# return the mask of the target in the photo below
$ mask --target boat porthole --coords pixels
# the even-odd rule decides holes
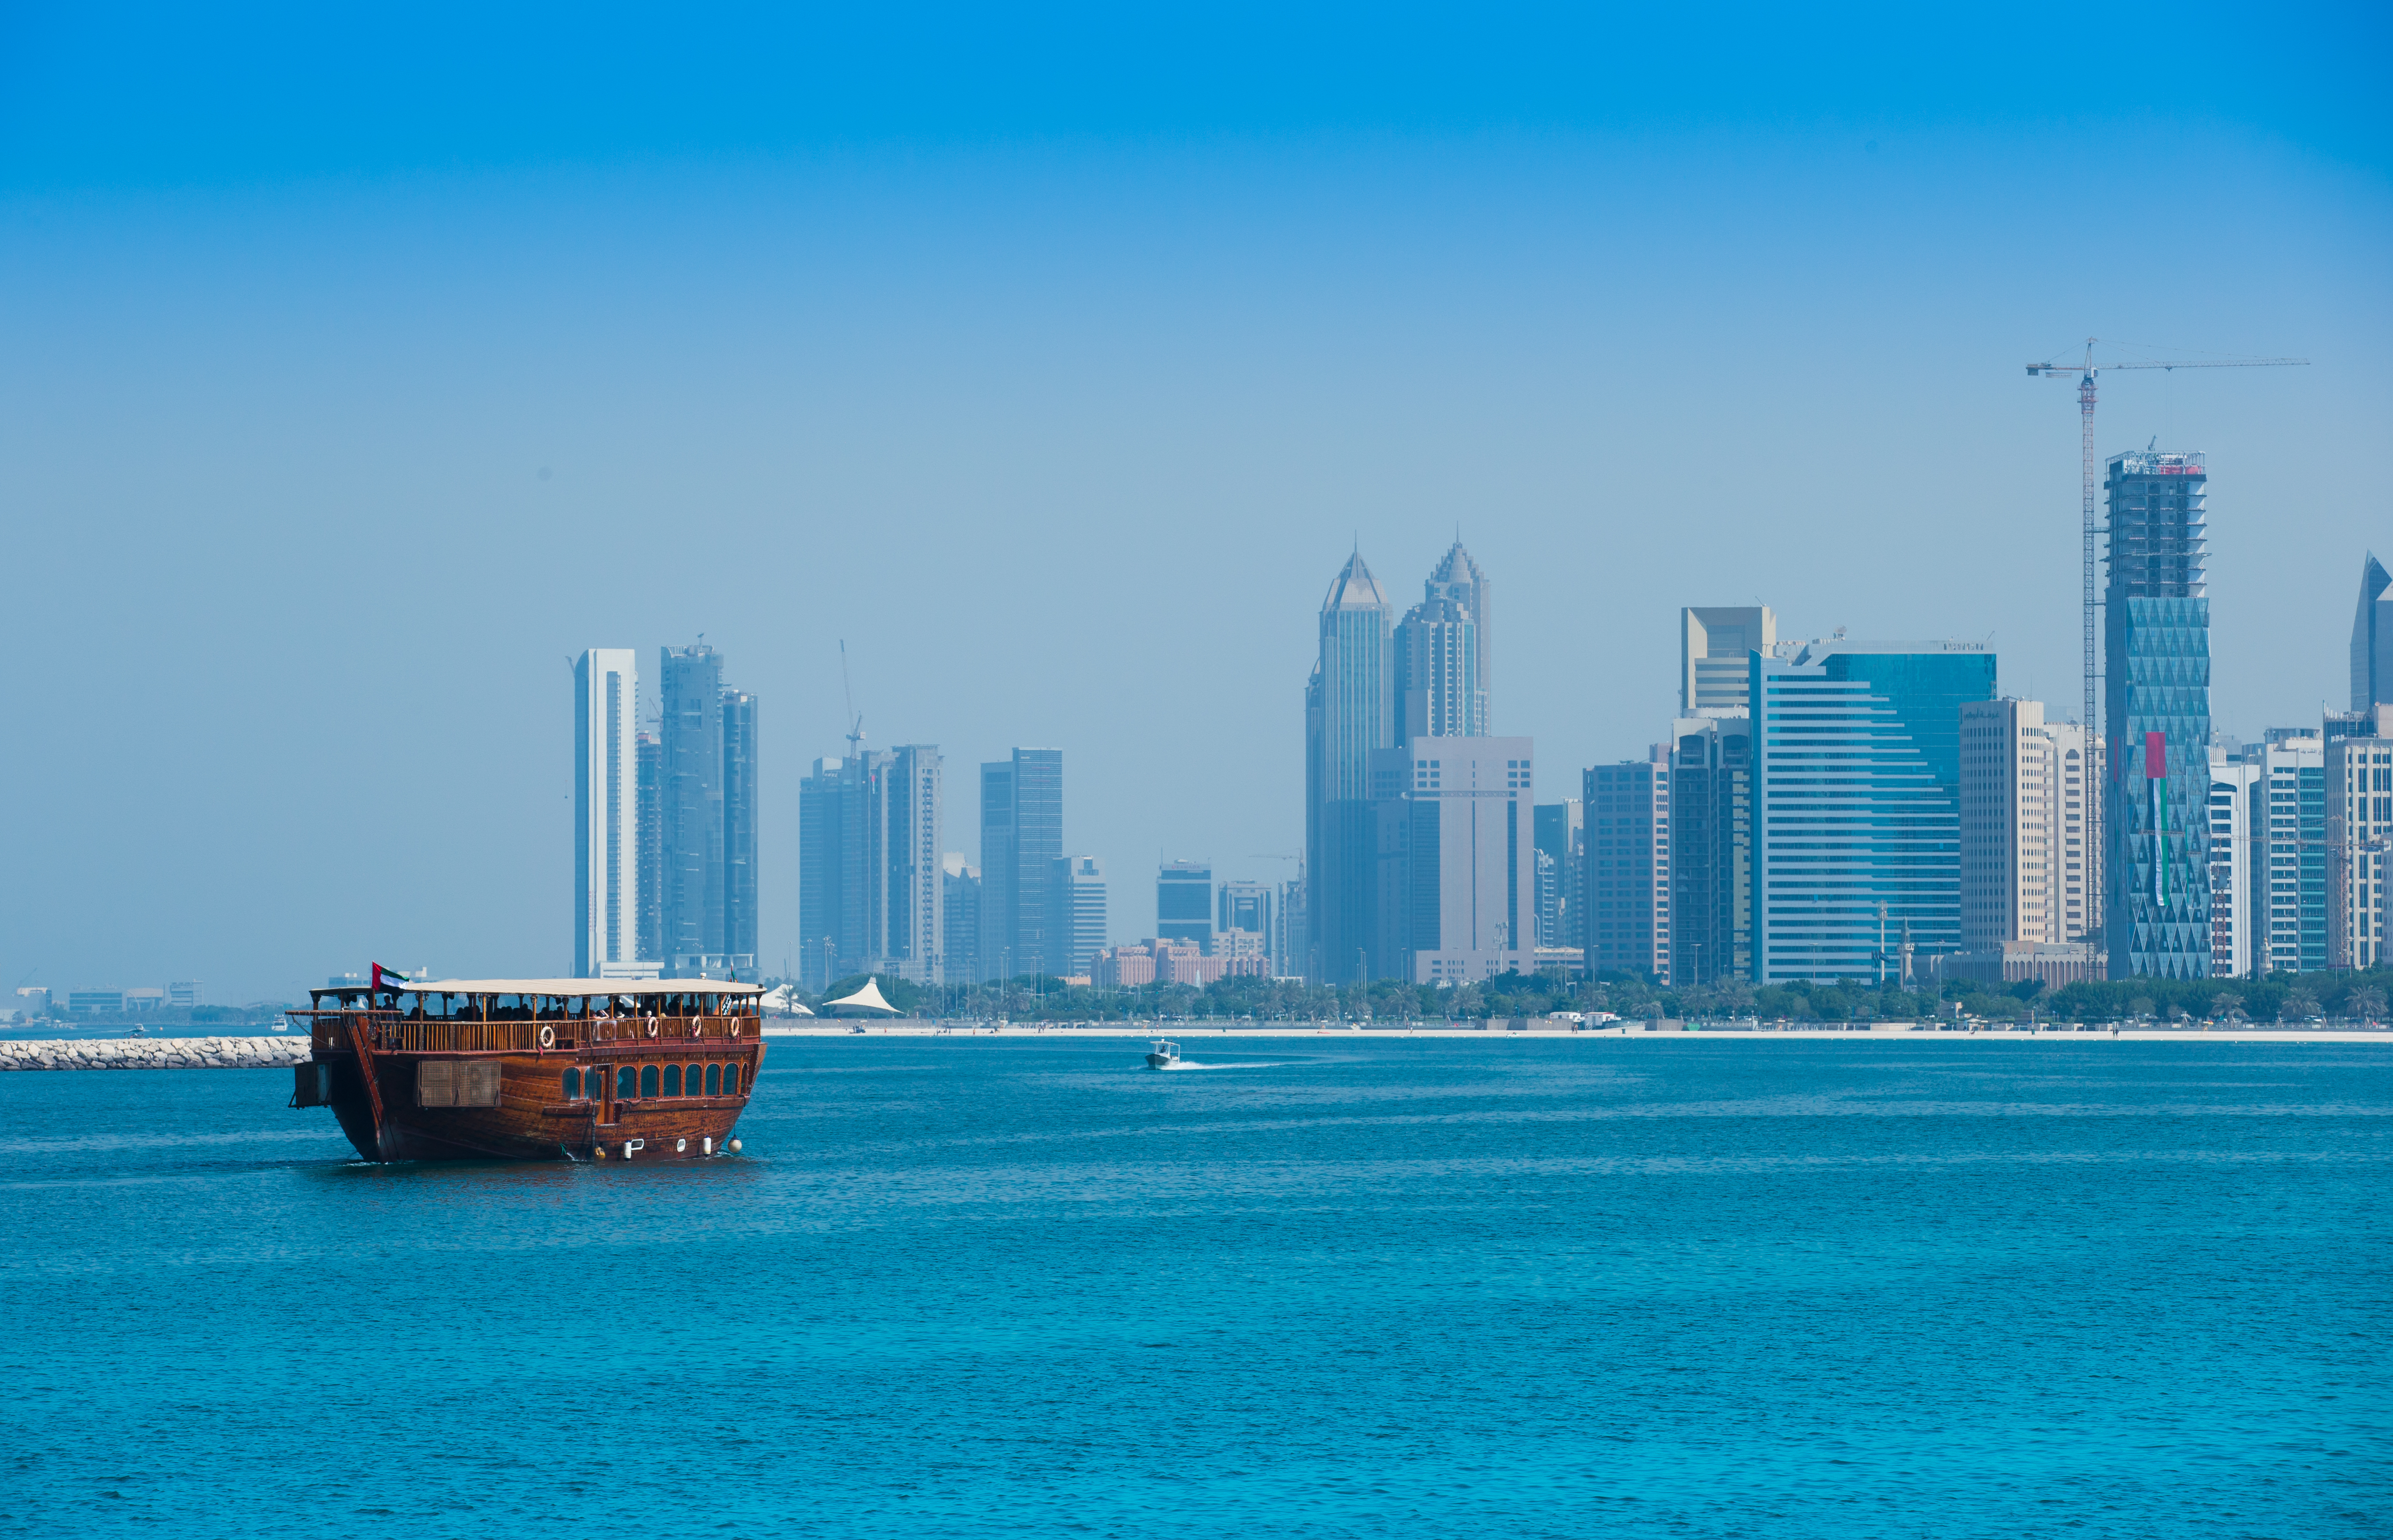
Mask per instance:
[[[680,1153],[686,1151],[687,1147],[687,1138],[682,1139],[678,1139],[675,1145],[676,1153]]]

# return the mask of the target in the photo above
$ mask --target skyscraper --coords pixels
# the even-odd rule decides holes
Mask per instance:
[[[723,687],[721,655],[702,646],[661,649],[657,769],[660,959],[668,977],[753,975],[757,933],[756,830],[759,784],[755,698]]]
[[[1485,724],[1485,698],[1479,686],[1476,627],[1469,613],[1450,599],[1436,599],[1416,606],[1393,630],[1396,728],[1399,739],[1418,736],[1476,736]]]
[[[1219,884],[1215,933],[1236,931],[1260,936],[1266,954],[1275,962],[1275,972],[1285,972],[1285,964],[1280,962],[1282,941],[1276,928],[1277,920],[1275,887],[1269,883],[1232,881]]]
[[[1536,945],[1543,947],[1584,946],[1581,932],[1584,842],[1583,802],[1576,798],[1536,805],[1536,843],[1541,858],[1540,874],[1550,862],[1552,869],[1550,899],[1541,875]]]
[[[982,871],[980,907],[979,977],[986,982],[999,982],[1033,970],[1027,965],[1014,966],[1013,933],[1014,845],[1013,766],[1011,760],[980,765],[980,838]]]
[[[1349,980],[1394,977],[1417,984],[1476,982],[1533,967],[1536,922],[1533,741],[1523,737],[1420,737],[1371,756],[1380,868],[1377,932],[1357,945]]]
[[[1751,977],[1753,961],[1753,736],[1750,717],[1740,711],[1674,719],[1668,777],[1668,915],[1667,982],[1678,985],[1715,983],[1725,977]]]
[[[1469,614],[1474,628],[1476,698],[1475,725],[1464,736],[1483,736],[1492,732],[1492,585],[1463,548],[1458,537],[1427,581],[1425,598],[1430,602],[1449,601]],[[1418,728],[1403,736],[1422,736]]]
[[[1106,894],[1102,863],[1093,855],[1057,856],[1051,864],[1051,874],[1043,896],[1048,913],[1044,933],[1048,950],[1043,971],[1059,977],[1086,976],[1097,953],[1105,947],[1107,925]]]
[[[810,954],[804,976],[821,983],[860,972],[889,974],[927,985],[946,982],[947,884],[942,864],[943,762],[935,745],[908,745],[883,751],[858,746],[842,761],[820,760],[802,788],[801,844],[816,870],[801,881],[802,945]]]
[[[1312,886],[1300,862],[1299,875],[1283,882],[1279,887],[1275,960],[1277,974],[1288,977],[1305,977],[1311,930],[1307,910]]]
[[[2255,972],[2315,972],[2328,967],[2332,937],[2324,741],[2316,728],[2267,729],[2263,743],[2246,750],[2257,770],[2249,796],[2251,915]]]
[[[973,982],[983,977],[979,963],[981,871],[967,863],[961,853],[947,853],[943,857],[945,951],[944,969],[947,983]]]
[[[1750,709],[1757,753],[1753,804],[1753,977],[1758,981],[1872,979],[1905,935],[1921,958],[1955,950],[1961,943],[1959,843],[1959,740],[1962,706],[1993,698],[1996,659],[1982,642],[1867,643],[1838,638],[1782,646],[1752,659]]]
[[[1646,760],[1591,766],[1583,776],[1587,824],[1583,931],[1586,965],[1590,973],[1612,970],[1667,982],[1672,932],[1671,884],[1670,749],[1657,745]]]
[[[1745,713],[1748,705],[1748,653],[1770,653],[1776,644],[1774,613],[1766,607],[1710,607],[1681,608],[1680,715],[1692,718]]]
[[[2366,969],[2377,966],[2386,959],[2386,854],[2393,845],[2393,739],[2374,734],[2344,737],[2326,746],[2324,780],[2330,812],[2327,833],[2330,877],[2330,963],[2336,968]]]
[[[1157,886],[1157,937],[1164,940],[1187,941],[1210,953],[1212,935],[1212,879],[1210,862],[1164,862],[1159,869]]]
[[[881,959],[886,970],[915,983],[945,983],[945,887],[943,867],[943,761],[936,745],[903,745],[892,751],[880,785],[881,803],[878,811],[885,864],[885,914],[882,920]]]
[[[2387,595],[2393,578],[2371,552],[2364,557],[2358,606],[2351,637],[2349,708],[2353,712],[2365,712],[2381,703],[2393,703],[2393,596]]]
[[[2105,735],[2113,752],[2105,783],[2104,825],[2109,976],[2207,977],[2212,946],[2207,851],[2210,737],[2208,620],[2204,565],[2206,476],[2202,454],[2141,452],[2114,455],[2108,463],[2108,573],[2105,601]]]
[[[2063,724],[2046,724],[2044,729],[2054,749],[2058,810],[2055,816],[2059,873],[2055,888],[2060,929],[2057,941],[2089,946],[2099,951],[2106,939],[2102,907],[2101,850],[2086,830],[2093,798],[2102,793],[2105,762],[2100,737],[2074,721]]]
[[[1306,689],[1306,770],[1307,976],[1320,982],[1348,983],[1355,977],[1354,959],[1372,946],[1377,852],[1370,803],[1369,756],[1393,743],[1392,607],[1357,552],[1334,579],[1319,613],[1318,657]]]
[[[826,757],[817,759],[800,785],[799,978],[807,988],[818,991],[842,976],[838,946],[841,926],[843,878],[842,761]]]
[[[660,650],[661,961],[670,976],[693,976],[705,969],[704,959],[724,954],[723,781],[722,658],[703,645]]]
[[[2042,702],[2007,698],[1962,704],[1960,719],[1960,812],[1961,946],[1968,951],[2001,950],[2005,943],[2056,943],[2061,939],[2057,903],[2058,770],[2051,738],[2045,732]]]
[[[575,977],[633,976],[638,971],[640,933],[636,654],[631,649],[587,649],[575,667]]]
[[[2240,977],[2254,974],[2256,933],[2253,904],[2251,816],[2253,790],[2263,775],[2256,755],[2237,748],[2215,745],[2210,751],[2209,851],[2212,911],[2212,977]]]
[[[1060,750],[1016,748],[1009,760],[981,766],[982,870],[981,967],[992,980],[1044,971],[1048,961],[1049,888],[1063,850],[1063,774]]]
[[[637,944],[634,955],[650,967],[660,967],[662,955],[662,800],[661,745],[656,734],[642,730],[636,741]]]
[[[724,789],[722,905],[724,911],[722,948],[729,959],[726,966],[754,975],[758,940],[757,835],[758,831],[759,751],[756,697],[745,692],[726,688],[722,698]]]

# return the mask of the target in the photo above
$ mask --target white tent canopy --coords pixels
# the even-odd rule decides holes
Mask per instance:
[[[765,1013],[812,1017],[815,1012],[797,998],[794,985],[784,984],[763,996],[759,1003]]]
[[[869,977],[865,985],[852,994],[838,999],[826,1001],[823,1011],[830,1016],[898,1016],[904,1014],[886,1001],[878,989],[876,977]]]

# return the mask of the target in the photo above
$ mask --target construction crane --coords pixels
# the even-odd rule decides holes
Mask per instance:
[[[2025,365],[2030,376],[2059,379],[2075,373],[2079,378],[2078,398],[2081,411],[2083,718],[2089,745],[2101,740],[2099,709],[2100,659],[2097,649],[2097,457],[2094,425],[2098,374],[2107,371],[2227,367],[2307,366],[2308,359],[2257,358],[2097,362],[2094,354],[2099,339],[2088,337],[2082,363],[2062,363],[2059,359]],[[2090,863],[2102,860],[2101,797],[2091,782],[2090,763],[2086,811]],[[2109,744],[2101,762],[2107,767]]]

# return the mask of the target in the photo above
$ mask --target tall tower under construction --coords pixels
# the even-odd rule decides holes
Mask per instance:
[[[2109,974],[2188,978],[2207,976],[2212,950],[2206,806],[2209,790],[2210,676],[2206,589],[2206,471],[2202,454],[2144,451],[2115,455],[2108,462],[2108,566],[2104,610],[2106,763],[2103,826]]]

